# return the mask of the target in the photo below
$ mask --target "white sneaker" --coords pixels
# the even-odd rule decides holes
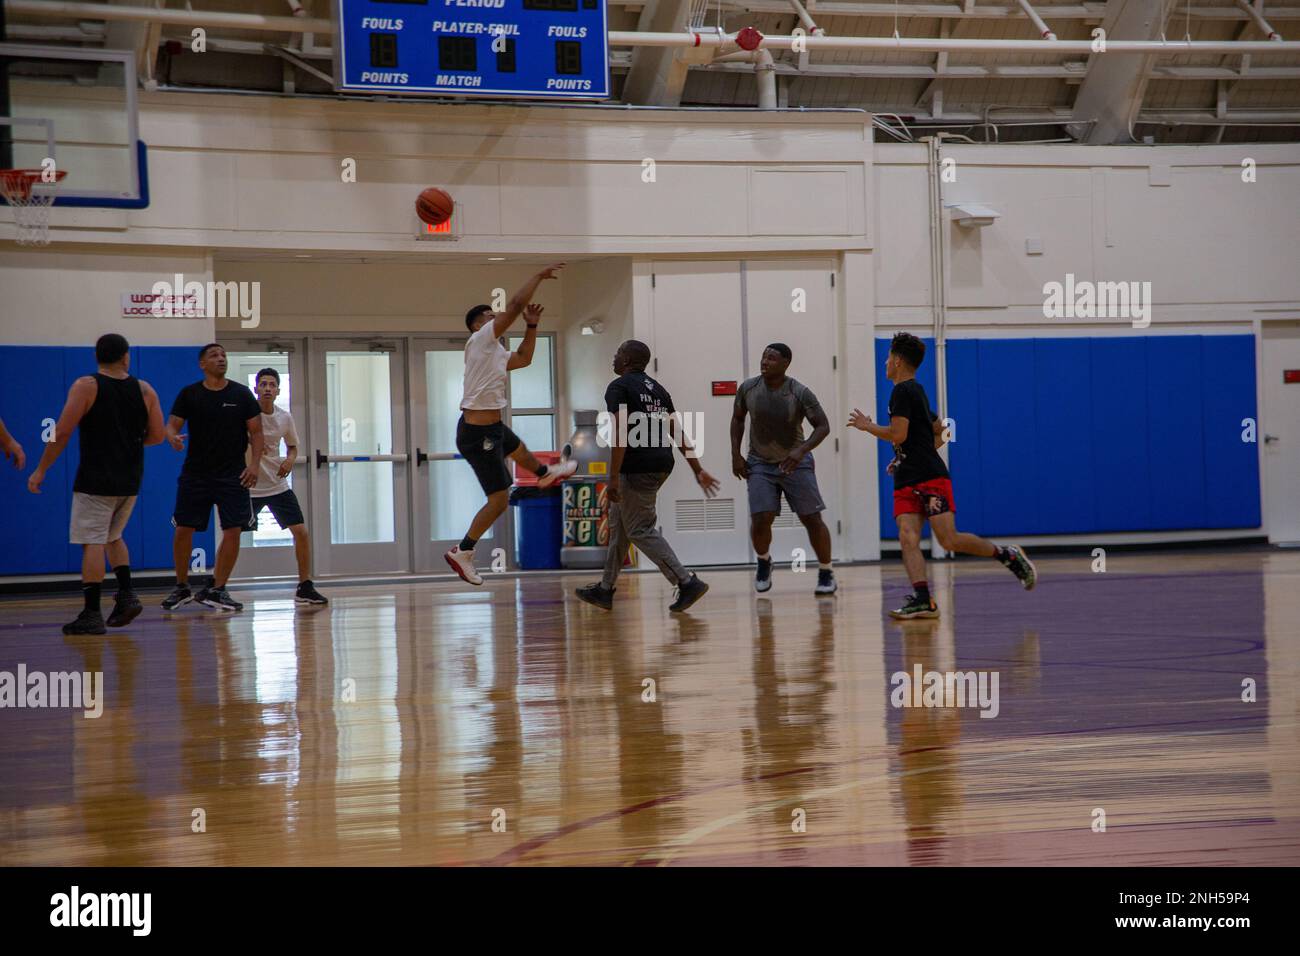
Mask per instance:
[[[444,557],[451,568],[464,580],[472,585],[479,586],[483,584],[483,579],[474,568],[474,550],[463,551],[457,546],[445,553]]]
[[[537,488],[545,488],[559,481],[572,475],[576,472],[578,463],[572,459],[568,459],[555,464],[549,465],[546,474],[538,479]]]

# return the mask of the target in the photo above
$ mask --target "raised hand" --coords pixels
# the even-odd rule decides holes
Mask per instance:
[[[867,425],[872,424],[872,420],[871,416],[864,414],[861,410],[854,408],[847,424],[860,430],[867,430]]]

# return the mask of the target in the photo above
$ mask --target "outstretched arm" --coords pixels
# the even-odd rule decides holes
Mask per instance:
[[[677,446],[693,472],[696,481],[707,497],[711,498],[716,496],[721,484],[701,466],[698,454],[681,424],[680,420],[675,412],[669,415],[669,428],[672,434],[673,441]]]
[[[558,263],[547,267],[529,279],[512,297],[505,310],[496,316],[494,323],[494,338],[500,338],[518,318],[530,301],[542,281],[556,278],[558,271],[564,267],[564,263]]]
[[[70,389],[64,407],[56,424],[54,440],[46,445],[39,463],[28,479],[28,490],[34,494],[39,494],[41,485],[49,468],[54,464],[68,443],[73,432],[93,403],[97,393],[97,385],[94,376],[82,376],[76,380]]]
[[[892,416],[888,426],[882,426],[874,423],[871,418],[855,408],[849,420],[848,425],[867,432],[880,439],[895,444],[899,444],[906,440],[910,424],[909,419],[901,415]]]

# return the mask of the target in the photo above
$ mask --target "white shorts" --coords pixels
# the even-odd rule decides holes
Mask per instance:
[[[134,507],[136,496],[103,496],[74,492],[70,523],[70,544],[108,544],[120,539]]]

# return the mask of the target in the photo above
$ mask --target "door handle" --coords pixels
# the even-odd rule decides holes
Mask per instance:
[[[429,460],[428,455],[424,453],[421,449],[417,447],[416,452],[416,466],[418,468]]]
[[[1263,437],[1266,444],[1275,442],[1279,441],[1278,436],[1271,435],[1265,434]]]
[[[315,452],[316,467],[319,469],[327,463],[327,457],[317,448]]]

